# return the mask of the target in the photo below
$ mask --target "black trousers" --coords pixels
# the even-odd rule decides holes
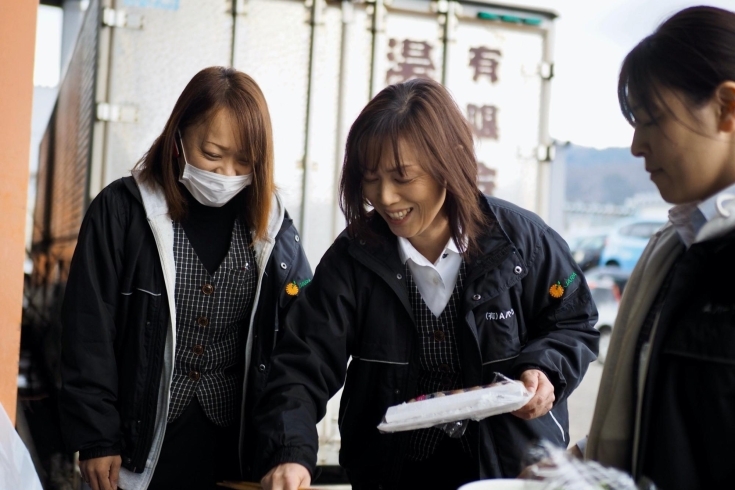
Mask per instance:
[[[464,451],[460,439],[445,437],[438,445],[434,453],[427,459],[420,461],[404,461],[399,483],[395,488],[405,489],[422,488],[436,490],[456,490],[459,486],[478,479],[478,472],[474,458]]]
[[[216,486],[216,481],[229,480],[240,480],[238,453],[239,428],[236,424],[230,427],[219,427],[209,420],[195,396],[185,410],[178,418],[167,425],[162,449],[148,490],[197,490],[222,489]]]

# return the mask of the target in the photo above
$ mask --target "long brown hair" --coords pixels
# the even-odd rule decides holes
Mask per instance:
[[[452,238],[465,256],[471,257],[479,253],[479,237],[488,223],[481,209],[477,181],[477,164],[470,127],[452,97],[442,85],[429,79],[415,79],[403,83],[389,86],[376,95],[362,111],[352,126],[348,135],[340,187],[340,206],[346,218],[350,235],[373,241],[379,238],[370,226],[371,219],[383,219],[369,209],[369,204],[363,195],[362,184],[364,173],[375,171],[384,155],[391,149],[395,167],[403,175],[403,164],[400,160],[399,142],[404,141],[417,151],[423,169],[447,190],[444,208],[447,214]]]
[[[140,178],[145,182],[156,181],[163,189],[171,218],[178,221],[187,215],[186,201],[178,184],[180,172],[175,155],[175,135],[178,130],[183,132],[187,127],[205,122],[220,109],[227,109],[236,122],[240,147],[246,150],[253,165],[253,183],[245,191],[243,213],[258,240],[266,237],[272,197],[275,190],[272,128],[268,108],[263,94],[256,82],[248,75],[232,68],[215,66],[204,69],[197,73],[186,86],[177,101],[162,133],[135,167],[141,171]]]

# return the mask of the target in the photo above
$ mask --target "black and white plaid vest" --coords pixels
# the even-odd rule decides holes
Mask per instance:
[[[414,281],[407,262],[405,268],[406,283],[420,341],[418,388],[419,394],[427,394],[456,389],[462,387],[461,368],[455,331],[460,321],[459,308],[465,275],[465,264],[463,260],[453,292],[445,308],[439,316],[435,316],[424,301]],[[433,454],[438,444],[446,435],[442,430],[435,428],[428,428],[411,431],[407,458],[416,461],[424,460]],[[469,453],[469,444],[463,435],[462,440],[465,451]]]
[[[174,256],[176,268],[175,302],[177,314],[177,337],[174,370],[170,393],[168,423],[174,420],[184,411],[195,394],[208,418],[219,426],[230,426],[236,419],[238,409],[237,405],[242,386],[244,346],[257,280],[257,266],[248,228],[236,218],[233,228],[230,249],[214,275],[210,275],[199,259],[180,224],[174,223]]]

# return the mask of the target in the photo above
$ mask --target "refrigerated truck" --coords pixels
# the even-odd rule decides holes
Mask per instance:
[[[483,1],[375,0],[90,0],[40,151],[32,249],[35,306],[54,311],[60,297],[82,217],[91,199],[107,184],[127,174],[160,133],[180,92],[195,73],[210,65],[231,65],[251,75],[264,91],[273,123],[276,181],[288,210],[297,223],[312,267],[345,226],[338,204],[338,182],[347,131],[362,107],[385,86],[423,76],[442,82],[451,92],[474,132],[481,190],[531,210],[544,217],[548,215],[549,169],[554,154],[548,131],[550,83],[553,76],[552,45],[555,13],[548,11]],[[319,428],[321,442],[319,465],[336,465],[339,445],[336,396]]]

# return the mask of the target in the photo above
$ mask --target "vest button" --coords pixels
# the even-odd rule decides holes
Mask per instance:
[[[444,373],[446,373],[450,372],[450,366],[447,364],[442,364],[439,366],[439,370]]]
[[[281,264],[280,262],[280,267],[285,270],[288,267],[286,263],[282,262]]]
[[[203,294],[208,296],[211,295],[214,291],[214,286],[210,284],[204,284],[203,286],[202,284],[201,290]]]
[[[200,327],[207,327],[209,324],[209,319],[204,316],[200,316],[199,318],[198,316],[197,322]]]
[[[440,330],[437,330],[433,333],[435,341],[440,342],[444,341],[445,339],[445,334],[444,332]]]
[[[401,280],[403,277],[400,273],[396,275],[396,278],[399,280]]]
[[[192,347],[192,351],[195,355],[200,356],[204,353],[204,348],[202,345],[198,344],[197,344]]]
[[[521,266],[517,265],[514,269],[514,273],[517,275],[521,274],[523,270]]]
[[[477,294],[473,295],[472,299],[475,301],[479,301],[481,299],[481,295],[480,294]]]
[[[442,381],[442,387],[444,391],[446,391],[451,390],[453,386],[452,381],[450,378],[442,378],[441,383]]]
[[[198,371],[193,370],[189,372],[189,375],[188,375],[191,380],[196,382],[197,381],[199,380],[201,375],[200,374]]]
[[[298,242],[300,241],[300,239],[299,235],[295,235],[295,241]]]
[[[263,372],[266,370],[266,366],[264,364],[260,364],[258,367],[258,371],[262,373]]]

